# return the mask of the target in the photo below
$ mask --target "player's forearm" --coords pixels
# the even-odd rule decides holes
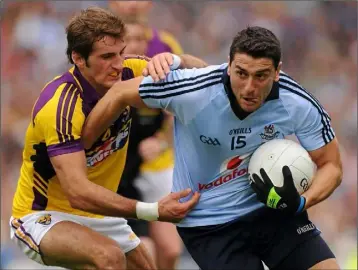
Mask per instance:
[[[179,56],[181,59],[181,63],[179,67],[180,68],[203,68],[208,66],[208,64],[204,61],[198,58],[191,55],[185,54],[183,54]]]
[[[120,95],[117,91],[111,89],[99,100],[95,107],[91,112],[87,118],[82,132],[82,138],[84,145],[86,149],[90,148],[98,137],[117,119],[127,106]]]
[[[342,178],[342,171],[341,167],[333,163],[332,161],[321,166],[317,171],[315,175],[311,186],[303,195],[306,199],[306,203],[305,208],[307,209],[312,206],[315,205],[324,200],[331,195],[336,188],[340,185]]]
[[[129,199],[119,195],[101,186],[95,184],[90,181],[86,187],[81,189],[75,194],[73,194],[72,199],[70,198],[71,205],[73,208],[92,213],[102,215],[116,217],[132,218],[136,218],[136,200]]]

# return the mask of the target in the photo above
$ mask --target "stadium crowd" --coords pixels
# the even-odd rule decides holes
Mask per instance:
[[[329,113],[341,146],[344,174],[342,184],[330,198],[309,211],[311,217],[334,252],[343,269],[357,269],[357,221],[357,51],[357,2],[291,2],[287,1],[275,2],[256,2],[232,1],[218,2],[182,1],[172,2],[155,2],[150,14],[149,25],[170,31],[181,44],[185,52],[201,58],[210,64],[227,62],[227,52],[232,38],[238,30],[248,25],[259,25],[270,29],[280,38],[283,51],[283,70],[288,72],[319,100]],[[1,132],[2,140],[1,159],[1,269],[29,268],[30,263],[10,241],[8,224],[11,213],[11,204],[19,173],[24,136],[33,104],[47,79],[63,72],[69,65],[65,54],[66,46],[64,27],[70,17],[83,8],[90,6],[108,7],[108,1],[78,1],[64,2],[60,1],[12,2],[5,2],[2,10],[1,47]],[[191,260],[184,254],[178,268],[191,268],[194,264],[183,262]]]

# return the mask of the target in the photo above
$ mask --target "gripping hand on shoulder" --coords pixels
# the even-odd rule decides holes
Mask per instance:
[[[150,76],[153,78],[154,82],[157,82],[166,78],[166,76],[170,71],[175,69],[179,66],[181,61],[179,57],[173,54],[166,52],[155,55],[151,59],[146,66],[147,67],[143,69],[142,74],[144,76]]]
[[[279,209],[289,214],[297,214],[303,211],[305,206],[305,198],[298,193],[294,185],[292,174],[288,166],[283,166],[282,171],[284,178],[284,183],[282,187],[278,187],[274,186],[271,180],[263,168],[260,169],[261,177],[254,173],[251,177],[251,181],[250,185],[256,193],[259,200],[260,201],[270,208]]]

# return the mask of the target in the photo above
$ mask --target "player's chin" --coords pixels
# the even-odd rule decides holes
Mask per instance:
[[[241,109],[245,111],[245,112],[249,112],[249,113],[254,111],[258,109],[260,107],[261,103],[259,101],[253,102],[246,102],[244,99],[240,104]]]

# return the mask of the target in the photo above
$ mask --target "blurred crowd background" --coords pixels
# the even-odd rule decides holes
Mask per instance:
[[[283,70],[300,82],[305,88],[317,97],[331,116],[333,126],[340,141],[344,170],[344,176],[342,184],[328,200],[310,210],[311,218],[321,230],[323,236],[335,253],[343,269],[357,269],[357,107],[357,2],[329,1],[314,2],[308,1],[267,1],[263,2],[225,1],[210,2],[198,1],[155,1],[149,13],[149,26],[171,32],[186,52],[200,57],[212,65],[226,62],[232,38],[241,29],[249,25],[259,25],[270,29],[280,38],[283,51]],[[66,44],[65,27],[70,17],[83,8],[90,6],[108,7],[108,1],[38,1],[20,2],[4,1],[1,13],[1,170],[1,269],[39,267],[26,259],[10,242],[8,223],[11,212],[12,197],[17,183],[21,159],[24,134],[30,118],[30,113],[34,102],[45,83],[56,75],[63,73],[69,67],[65,54]],[[178,268],[194,269],[195,265],[184,251]]]

